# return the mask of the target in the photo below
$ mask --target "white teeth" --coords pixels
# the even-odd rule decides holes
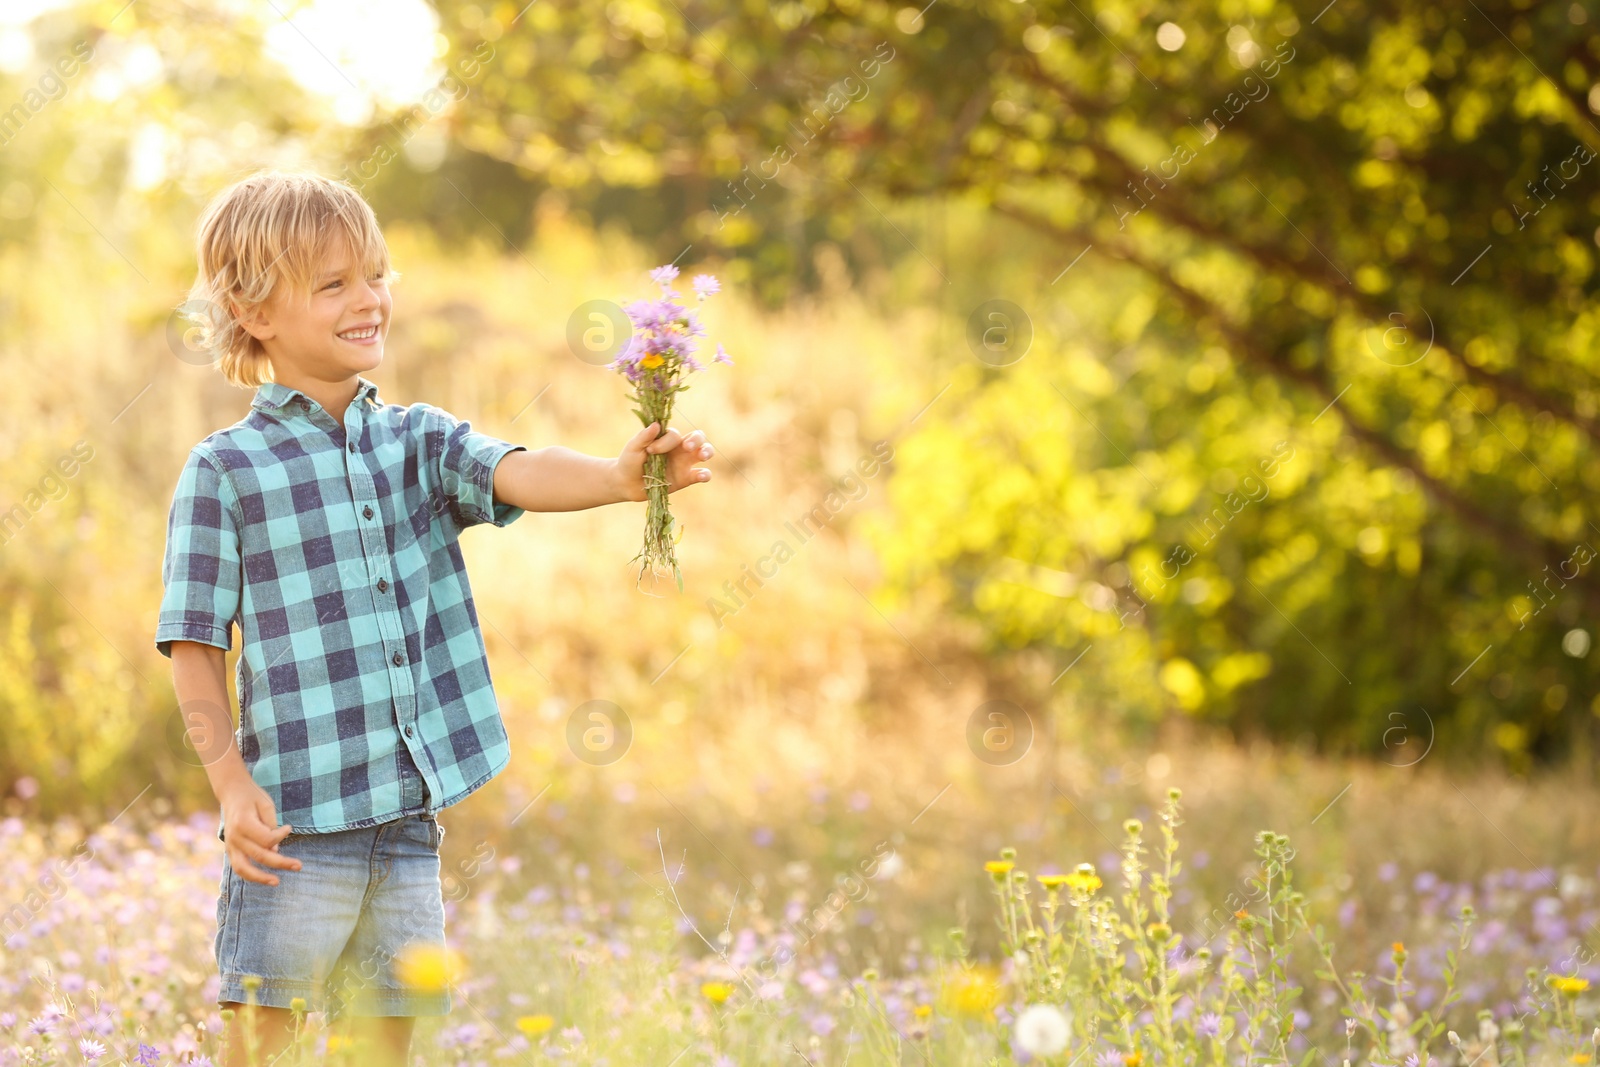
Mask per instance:
[[[373,337],[377,331],[377,326],[344,332],[339,335],[344,338],[353,340]]]

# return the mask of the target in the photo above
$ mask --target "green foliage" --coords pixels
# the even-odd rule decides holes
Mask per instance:
[[[941,584],[951,607],[981,620],[995,647],[1052,647],[1062,663],[1093,645],[1069,684],[1143,722],[1177,710],[1234,726],[1410,760],[1432,745],[1466,752],[1490,743],[1514,766],[1591,741],[1592,670],[1561,645],[1600,596],[1585,567],[1595,548],[1588,500],[1600,480],[1593,274],[1596,130],[1590,118],[1600,55],[1584,6],[1481,6],[1454,17],[1435,5],[1340,3],[1312,13],[1284,3],[947,3],[926,11],[868,2],[767,5],[613,3],[598,20],[576,6],[538,5],[513,27],[501,10],[439,3],[455,47],[490,34],[504,59],[467,103],[470,146],[592,204],[635,184],[657,189],[663,246],[689,240],[725,249],[769,296],[807,279],[810,247],[835,240],[858,271],[920,249],[927,232],[886,222],[895,202],[957,195],[1023,227],[1001,241],[1010,264],[983,263],[1034,319],[1035,350],[998,373],[953,370],[959,392],[900,451],[900,521],[879,539],[898,589]],[[1076,286],[1045,281],[1087,248]]]

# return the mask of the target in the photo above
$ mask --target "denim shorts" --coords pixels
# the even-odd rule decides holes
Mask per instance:
[[[328,1011],[330,1019],[340,1015],[415,1016],[448,1014],[453,1006],[449,990],[407,986],[397,973],[396,959],[413,942],[444,946],[444,921],[439,852],[444,830],[434,818],[423,813],[368,827],[333,832],[288,834],[277,847],[281,855],[301,860],[301,870],[272,869],[280,883],[273,887],[238,877],[224,853],[214,948],[220,974],[218,1005],[256,1003],[267,1007],[290,1008],[293,998],[304,998],[307,1011]],[[246,988],[247,975],[260,979],[253,991]]]

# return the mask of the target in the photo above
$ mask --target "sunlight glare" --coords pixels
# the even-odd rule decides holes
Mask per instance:
[[[315,0],[297,7],[278,5],[282,13],[266,28],[266,55],[288,69],[292,77],[308,90],[330,99],[338,120],[350,124],[369,122],[376,107],[395,108],[415,102],[437,81],[442,72],[436,60],[437,13],[423,0]]]

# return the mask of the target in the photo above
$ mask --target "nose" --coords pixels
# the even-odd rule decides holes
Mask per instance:
[[[375,306],[380,302],[376,289],[368,281],[363,280],[357,293],[357,305],[363,309]]]

